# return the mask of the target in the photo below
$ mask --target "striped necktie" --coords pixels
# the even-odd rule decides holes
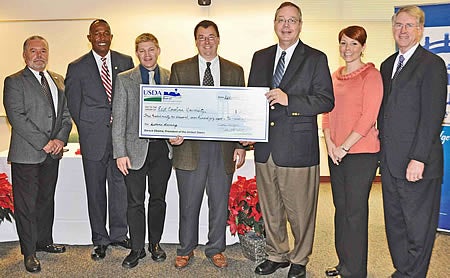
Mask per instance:
[[[111,78],[109,72],[108,65],[107,67],[106,57],[102,57],[101,59],[102,63],[101,73],[101,77],[103,85],[104,86],[107,97],[109,103],[111,103],[112,91],[112,83]]]
[[[403,66],[403,63],[405,59],[403,55],[400,55],[398,60],[398,64],[397,65],[396,70],[392,78],[393,79],[395,79],[397,77],[401,70]]]
[[[273,76],[273,80],[272,85],[273,83],[273,88],[278,88],[279,85],[282,79],[284,74],[285,62],[285,57],[286,53],[287,52],[283,51],[282,52],[276,67],[275,73]]]

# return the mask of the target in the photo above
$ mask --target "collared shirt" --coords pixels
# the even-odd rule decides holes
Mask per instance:
[[[400,55],[403,55],[404,59],[404,61],[402,67],[403,68],[414,53],[419,45],[419,43],[416,43],[414,46],[409,49],[406,53],[402,53],[399,51],[397,56],[394,62],[392,74],[391,78],[393,78],[394,75],[396,70]]]
[[[58,105],[58,91],[57,87],[52,78],[46,70],[44,70],[44,75],[48,83],[50,88],[53,101],[54,105],[55,112],[57,115],[58,111],[57,109]],[[28,67],[37,79],[40,85],[41,83],[41,77],[39,74],[39,72],[34,70],[29,67]]]
[[[112,70],[111,57],[111,53],[112,52],[108,51],[107,55],[105,55],[110,79],[112,80]],[[99,74],[101,74],[102,64],[103,66],[103,61],[101,60],[102,56],[98,55],[95,51],[92,50],[92,52],[94,56],[98,68]]]
[[[275,61],[273,70],[273,74],[275,74],[276,66],[277,68],[278,61],[280,57],[282,52],[285,51],[286,53],[285,58],[285,62],[284,71],[286,70],[288,66],[293,53],[299,42],[299,38],[296,43],[295,43],[291,46],[285,50],[282,49],[278,43],[277,48],[277,49],[275,57]]]
[[[151,71],[140,64],[139,67],[141,75],[142,80],[142,84],[149,84],[149,72]],[[161,84],[160,80],[160,74],[159,65],[155,65],[157,66],[153,69],[154,73],[154,78],[155,82],[157,85]]]
[[[211,62],[210,68],[211,72],[214,82],[214,86],[220,86],[220,67],[219,56],[217,56],[209,62]],[[199,63],[199,68],[200,84],[198,85],[202,85],[202,82],[204,78],[204,74],[207,67],[206,63],[207,61],[200,55],[198,55]]]

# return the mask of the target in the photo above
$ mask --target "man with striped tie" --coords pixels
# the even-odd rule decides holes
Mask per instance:
[[[68,65],[65,84],[69,110],[78,130],[83,164],[88,201],[88,209],[94,247],[91,257],[94,260],[99,260],[105,257],[108,245],[119,245],[126,248],[130,248],[130,243],[127,236],[128,230],[126,217],[127,199],[126,187],[122,173],[119,171],[113,158],[111,129],[112,117],[112,103],[114,84],[115,79],[118,73],[134,67],[132,57],[110,50],[110,46],[113,36],[109,25],[105,20],[97,19],[91,23],[87,37],[93,47],[91,51]],[[106,222],[107,208],[109,217],[109,229],[106,228]],[[108,180],[108,189],[105,185]]]
[[[271,274],[280,268],[291,266],[288,274],[289,278],[306,278],[306,265],[312,252],[317,204],[319,180],[319,149],[317,115],[331,110],[334,105],[333,87],[325,54],[304,44],[299,38],[303,23],[301,9],[293,2],[283,2],[276,11],[273,24],[279,43],[258,51],[253,56],[249,77],[248,86],[268,87],[272,88],[266,95],[270,105],[269,120],[269,143],[255,143],[256,178],[261,207],[265,224],[268,259],[256,267],[255,273],[261,275]],[[293,249],[290,248],[286,222],[289,221],[294,240]]]

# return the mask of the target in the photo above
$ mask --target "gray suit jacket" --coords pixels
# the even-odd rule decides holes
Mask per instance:
[[[7,160],[16,163],[35,164],[43,162],[48,155],[41,149],[52,139],[58,139],[66,143],[68,139],[72,124],[64,93],[64,80],[62,76],[53,72],[48,71],[58,89],[58,96],[57,113],[53,130],[53,109],[47,98],[42,91],[42,88],[38,80],[28,67],[6,78],[4,82],[4,88],[3,101],[8,119],[12,127],[11,141]],[[63,155],[59,155],[54,158],[59,158]]]
[[[91,51],[73,62],[69,64],[65,81],[68,106],[72,117],[78,129],[81,151],[84,158],[95,161],[101,160],[107,149],[107,142],[111,142],[111,128],[110,124],[112,105],[108,101],[101,79],[95,59]],[[115,80],[118,73],[133,68],[134,65],[131,57],[111,50],[112,79],[113,85],[113,102],[114,100],[114,94]]]
[[[173,64],[171,70],[171,74],[169,84],[174,85],[199,85],[200,83],[198,57],[197,55],[193,57]],[[185,140],[181,145],[173,147],[173,158],[172,163],[175,168],[186,170],[195,170],[198,164],[200,151],[200,145],[198,140]],[[220,70],[220,86],[245,86],[244,75],[242,67],[234,63],[220,57],[219,56]],[[233,173],[235,168],[235,163],[233,159],[234,150],[238,148],[243,148],[238,142],[221,142],[224,164],[226,173],[229,174]]]
[[[144,164],[147,155],[149,139],[139,138],[139,111],[140,85],[142,82],[139,66],[130,70],[120,73],[117,77],[114,95],[113,110],[113,121],[112,132],[113,154],[114,158],[125,157],[129,157],[131,164],[131,170],[141,169]],[[159,66],[160,74],[161,84],[166,85],[169,81],[170,71]],[[172,151],[170,146],[169,151]]]

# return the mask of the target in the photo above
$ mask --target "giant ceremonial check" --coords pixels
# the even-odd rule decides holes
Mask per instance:
[[[245,141],[268,142],[268,103],[265,94],[270,88],[252,87],[211,87],[171,85],[146,85],[142,84],[140,88],[140,105],[139,136],[146,138],[173,138],[177,136],[182,136],[186,139],[230,141]]]

